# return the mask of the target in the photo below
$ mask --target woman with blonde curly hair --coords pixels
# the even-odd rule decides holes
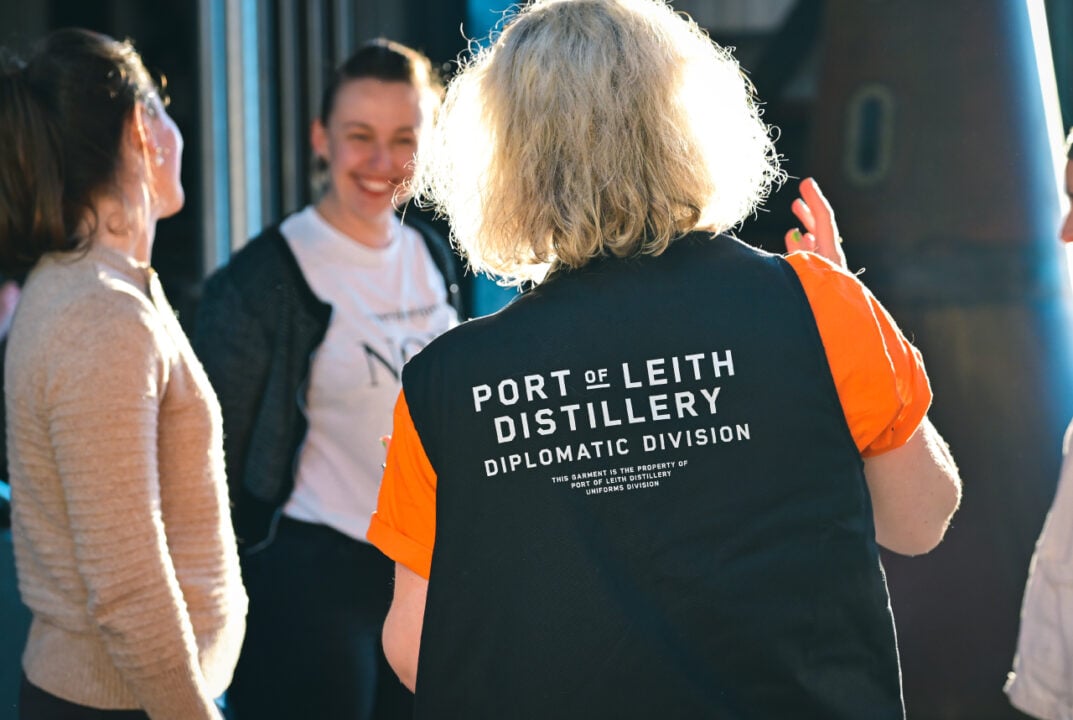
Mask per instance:
[[[894,628],[877,545],[910,555],[937,545],[958,502],[961,483],[944,444],[926,417],[931,395],[921,357],[856,277],[814,253],[766,254],[723,234],[744,220],[782,177],[769,132],[735,60],[661,0],[538,0],[519,10],[492,45],[464,66],[449,90],[437,130],[418,152],[417,192],[447,214],[473,269],[536,285],[498,314],[464,324],[432,342],[405,367],[386,472],[367,538],[397,563],[394,601],[384,628],[384,650],[405,684],[416,689],[416,717],[620,718],[679,717],[903,718]],[[806,183],[797,212],[815,249],[834,226],[817,187]]]

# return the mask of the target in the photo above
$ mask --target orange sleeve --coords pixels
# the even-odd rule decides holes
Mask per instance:
[[[904,445],[916,430],[930,408],[932,393],[921,355],[908,341],[885,309],[855,276],[813,253],[797,252],[785,257],[800,279],[814,314],[840,401],[850,430],[862,457],[874,456]]]
[[[367,533],[367,539],[383,553],[427,580],[429,579],[436,524],[436,493],[437,477],[428,459],[412,421],[404,394],[400,392],[394,412],[393,431],[378,499],[377,510],[373,513]]]

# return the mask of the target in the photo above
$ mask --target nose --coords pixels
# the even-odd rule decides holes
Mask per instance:
[[[1073,243],[1073,210],[1071,210],[1066,215],[1060,231],[1060,238],[1067,243]]]
[[[378,142],[373,145],[371,153],[368,159],[368,164],[371,170],[386,172],[390,172],[392,164],[390,148],[386,143]]]

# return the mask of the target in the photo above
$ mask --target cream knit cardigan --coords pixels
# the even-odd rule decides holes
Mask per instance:
[[[217,399],[151,269],[113,250],[97,246],[86,253],[49,254],[39,261],[27,280],[10,336],[5,377],[13,536],[20,594],[34,616],[22,662],[29,682],[63,699],[98,708],[143,708],[153,720],[219,718],[212,700],[228,687],[243,637],[247,601],[241,580],[224,476],[221,417]]]

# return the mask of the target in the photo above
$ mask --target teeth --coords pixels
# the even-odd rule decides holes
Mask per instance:
[[[392,189],[392,185],[390,182],[365,179],[359,179],[358,184],[365,189],[371,192],[378,193],[386,192]]]

